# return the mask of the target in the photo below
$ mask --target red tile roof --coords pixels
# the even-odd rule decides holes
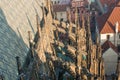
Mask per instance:
[[[98,17],[97,19],[99,28],[99,32],[102,34],[107,33],[115,33],[115,23],[118,22],[119,23],[119,27],[118,32],[120,32],[120,0],[119,2],[113,10],[108,12],[109,13],[107,13],[103,15],[99,17],[101,18]]]
[[[67,7],[69,7],[69,5],[67,4],[56,4],[54,5],[53,6],[53,11],[56,12],[66,11]]]
[[[111,48],[118,54],[119,54],[117,49],[114,44],[113,45],[111,41],[107,40],[102,46],[102,53],[103,53],[109,49],[110,48]]]

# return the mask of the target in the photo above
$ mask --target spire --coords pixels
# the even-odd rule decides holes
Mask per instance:
[[[51,11],[52,7],[51,0],[47,0],[47,9],[49,13],[50,15],[52,11],[52,9]]]
[[[47,0],[47,9],[45,10],[48,10],[48,14],[46,15],[47,17],[47,21],[46,19],[48,25],[48,22],[50,25],[53,21],[52,11],[51,8],[52,8],[51,5],[51,0]]]
[[[86,27],[85,26],[84,23],[85,25],[84,16],[85,15],[82,15],[82,28]]]
[[[89,44],[90,42],[89,47],[92,43],[91,36],[90,23],[90,16],[88,12],[87,17],[87,29],[89,41]]]
[[[45,22],[44,23],[44,25],[46,20],[45,9],[43,2],[42,4],[42,9],[43,17],[41,21]]]
[[[43,18],[45,14],[44,4],[42,2],[42,8]]]
[[[78,14],[77,7],[75,7],[75,24],[78,25],[77,22],[78,24]]]
[[[68,22],[71,22],[71,17],[70,10],[67,10],[67,18]]]
[[[47,0],[47,5],[46,3],[48,11],[51,11],[51,0]]]
[[[76,33],[78,36],[78,31],[80,27],[79,17],[78,13],[78,9],[79,8],[75,7],[75,21],[76,29]]]
[[[95,42],[97,46],[100,42],[99,41],[99,37],[96,31],[95,35],[96,33],[96,41]]]
[[[40,37],[40,24],[38,20],[38,13],[36,16],[37,27],[38,37]]]

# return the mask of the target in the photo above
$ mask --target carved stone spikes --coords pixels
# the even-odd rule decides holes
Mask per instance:
[[[77,27],[78,25],[78,14],[77,7],[75,7],[75,23]]]
[[[38,35],[40,38],[40,24],[38,20],[38,13],[36,16],[37,28]]]
[[[46,21],[45,9],[43,2],[42,4],[42,8],[43,18],[45,22],[44,21],[44,25]]]
[[[51,11],[52,7],[51,0],[47,0],[47,6],[48,14],[47,18],[50,19],[50,23],[51,22],[53,18],[52,13],[52,9]]]
[[[96,45],[100,44],[100,42],[97,32],[95,33],[96,37],[96,43],[95,41]]]
[[[90,28],[90,16],[91,15],[87,14],[87,24]]]
[[[86,27],[85,26],[84,23],[85,25],[84,15],[82,15],[82,28]]]
[[[50,43],[51,48],[53,53],[53,56],[57,57],[56,56],[56,52],[54,48],[52,43]]]
[[[36,18],[37,26],[37,28],[39,23],[38,22],[38,14],[36,14]]]
[[[43,18],[45,14],[44,5],[42,2],[42,8]]]
[[[67,19],[70,24],[71,21],[71,14],[69,9],[67,12]]]
[[[51,0],[47,0],[47,8],[49,11],[50,13],[51,9]]]
[[[33,41],[32,40],[31,31],[28,31],[29,42]]]

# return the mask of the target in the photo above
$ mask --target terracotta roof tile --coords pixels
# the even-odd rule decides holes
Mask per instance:
[[[117,6],[116,4],[116,6],[113,10],[102,16],[100,17],[102,18],[98,18],[98,21],[99,31],[101,34],[108,33],[115,33],[115,23],[118,22],[119,23],[119,27],[118,32],[120,32],[120,4],[119,6],[120,2],[120,0]]]
[[[118,54],[119,54],[117,49],[113,43],[112,45],[112,41],[111,43],[108,39],[102,46],[102,53],[103,53],[109,49],[110,48],[111,48]]]
[[[106,13],[100,16],[97,16],[97,21],[99,29],[100,33],[104,25],[107,20],[108,16],[109,18],[110,12],[109,12],[107,13]]]

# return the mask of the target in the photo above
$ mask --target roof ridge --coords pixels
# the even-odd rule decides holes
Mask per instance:
[[[112,13],[115,7],[114,8],[109,11],[110,12],[105,13],[105,14],[109,13],[105,21],[104,20],[104,25],[103,26],[105,26],[105,24],[109,17]],[[100,31],[100,34],[103,28],[102,26],[102,28]]]
[[[110,48],[112,48],[118,55],[119,53],[116,46],[111,42],[112,41],[107,40],[103,43],[102,47],[103,49],[103,53],[109,49]],[[107,48],[106,46],[107,44]]]
[[[113,49],[116,53],[118,53],[117,48],[112,42],[108,40],[109,47]]]
[[[100,29],[100,34],[102,31],[104,27],[108,22],[107,22],[115,9],[119,5],[120,5],[120,1],[118,1],[114,8],[112,9],[111,10],[104,14],[106,14],[109,13],[108,16],[106,17],[106,20],[104,21],[104,23],[103,23],[104,25],[102,25],[103,27]],[[110,27],[114,31],[112,27]],[[107,23],[106,22],[107,22]]]

